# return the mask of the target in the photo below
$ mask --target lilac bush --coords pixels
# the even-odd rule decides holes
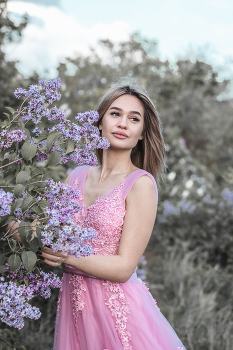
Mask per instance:
[[[63,251],[77,257],[90,255],[94,252],[88,242],[97,235],[93,229],[82,229],[77,220],[75,214],[81,210],[80,199],[80,193],[77,189],[65,184],[46,178],[47,168],[72,161],[78,165],[86,164],[94,166],[98,163],[94,150],[98,148],[107,149],[110,143],[104,138],[100,136],[98,128],[94,125],[100,117],[95,110],[77,114],[74,123],[67,119],[65,112],[52,104],[62,98],[59,90],[62,81],[58,78],[48,81],[42,80],[36,85],[31,85],[28,90],[19,87],[14,94],[17,99],[23,98],[23,102],[16,112],[10,107],[6,107],[5,119],[0,125],[0,255],[0,264],[1,284],[0,300],[1,306],[0,319],[4,322],[19,329],[23,327],[24,317],[35,318],[40,317],[40,311],[27,302],[34,297],[40,295],[46,298],[50,296],[50,287],[60,287],[60,282],[57,276],[43,272],[40,267],[40,261],[37,256],[37,250],[47,245],[51,246],[54,251]],[[19,234],[20,242],[15,237],[15,233]],[[14,223],[11,228],[7,230],[9,223]]]

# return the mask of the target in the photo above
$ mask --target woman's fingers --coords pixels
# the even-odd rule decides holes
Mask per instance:
[[[42,251],[43,252],[47,253],[47,254],[56,256],[64,258],[65,258],[69,255],[65,252],[60,252],[62,251],[56,252],[55,253],[52,249],[45,247],[44,247]]]
[[[37,253],[38,258],[44,261],[48,265],[56,267],[61,265],[66,259],[68,255],[66,252],[55,252],[51,249],[47,247],[45,247],[41,250],[38,250]]]
[[[54,262],[58,262],[62,263],[65,258],[60,256],[49,254],[43,251],[42,252],[42,256],[46,259]]]

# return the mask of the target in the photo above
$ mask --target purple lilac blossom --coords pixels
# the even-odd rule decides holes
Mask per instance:
[[[80,125],[73,123],[69,120],[63,120],[48,131],[57,131],[61,133],[63,139],[71,139],[74,143],[74,151],[69,154],[67,154],[62,150],[57,141],[54,145],[54,149],[58,151],[61,155],[61,162],[65,163],[69,160],[74,161],[78,165],[87,164],[93,166],[97,164],[97,158],[92,151],[92,150],[100,148],[105,149],[109,147],[109,143],[106,138],[100,137],[98,128],[90,124],[98,120],[99,116],[98,112],[94,111],[89,111],[91,112],[79,113],[76,119],[80,122],[86,122]],[[81,146],[80,142],[84,143]]]
[[[24,324],[24,316],[33,319],[37,319],[42,315],[38,308],[31,306],[27,301],[27,287],[23,285],[17,287],[16,283],[12,282],[4,282],[4,277],[0,277],[0,299],[1,303],[0,316],[1,321],[12,327],[18,328],[19,329],[23,328]]]
[[[88,241],[95,237],[97,233],[93,228],[81,228],[74,219],[76,213],[83,209],[79,203],[80,197],[80,191],[70,185],[59,182],[55,183],[52,179],[48,181],[46,181],[49,186],[45,191],[44,195],[49,204],[49,207],[44,209],[49,218],[46,225],[42,229],[42,242],[46,245],[50,245],[55,252],[60,250],[77,257],[84,256],[90,256],[93,252],[92,247],[88,245]],[[37,200],[41,200],[40,196]]]
[[[37,269],[37,273],[34,271],[26,274],[22,262],[20,268],[5,277],[0,277],[0,302],[1,306],[0,313],[0,318],[2,322],[4,322],[10,326],[20,329],[24,326],[24,318],[27,317],[33,319],[37,319],[42,315],[38,308],[32,306],[27,302],[31,299],[37,296],[41,296],[45,298],[49,298],[51,294],[51,288],[61,288],[61,282],[58,276],[52,272],[46,273],[40,269]],[[5,264],[6,273],[9,268],[8,264]],[[17,283],[21,282],[17,287]],[[28,285],[25,285],[25,280]]]
[[[13,200],[13,194],[9,192],[5,192],[1,187],[0,189],[0,216],[2,216],[9,215],[11,211],[11,206],[10,206]]]
[[[49,150],[52,152],[55,150],[59,152],[61,156],[60,164],[65,163],[70,160],[74,161],[78,165],[87,164],[93,166],[97,165],[97,157],[92,151],[99,148],[105,149],[109,147],[109,143],[105,138],[100,137],[98,128],[92,124],[98,121],[99,117],[98,112],[93,110],[85,113],[79,113],[75,118],[80,125],[73,123],[67,119],[64,111],[56,107],[48,108],[49,105],[55,101],[60,100],[61,95],[57,91],[61,85],[61,80],[60,78],[47,81],[41,80],[38,85],[30,85],[28,92],[24,89],[20,88],[15,91],[15,96],[18,98],[23,97],[28,99],[28,106],[24,107],[21,113],[21,120],[24,121],[32,120],[36,124],[40,123],[43,116],[52,121],[56,120],[60,122],[52,128],[47,130],[50,132],[57,131],[61,132],[61,137],[55,142],[53,148]],[[48,152],[41,141],[37,146],[37,162],[46,160],[48,157]],[[61,138],[65,140],[71,139],[74,143],[74,147],[73,151],[67,154],[65,150],[59,144]],[[37,138],[43,130],[36,127],[33,130]]]
[[[21,141],[26,139],[27,136],[25,135],[24,130],[13,130],[9,132],[5,129],[0,133],[0,149],[5,148],[9,148],[15,142],[21,142]]]
[[[23,97],[28,99],[28,106],[23,108],[21,112],[22,115],[21,120],[24,121],[32,120],[36,125],[40,122],[42,117],[44,116],[51,120],[57,119],[60,120],[65,117],[64,112],[57,109],[55,113],[48,110],[47,106],[56,101],[59,101],[62,95],[56,91],[61,87],[61,80],[58,78],[47,82],[43,80],[39,81],[39,85],[31,85],[28,91],[19,87],[14,93],[17,98]]]

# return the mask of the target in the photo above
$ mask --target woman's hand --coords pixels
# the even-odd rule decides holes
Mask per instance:
[[[9,225],[7,227],[5,231],[6,232],[8,237],[13,237],[21,244],[19,232],[19,230],[18,232],[20,222],[19,220],[17,221],[11,221]]]
[[[37,251],[37,254],[40,258],[42,260],[47,264],[55,267],[59,266],[64,262],[65,262],[68,256],[69,255],[65,252],[54,252],[52,249],[45,247],[41,250]]]

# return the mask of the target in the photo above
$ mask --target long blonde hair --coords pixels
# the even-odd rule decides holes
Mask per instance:
[[[150,99],[146,90],[143,86],[137,83],[134,79],[126,77],[120,79],[105,92],[103,96],[99,99],[97,110],[99,114],[99,119],[96,125],[98,128],[104,115],[107,111],[112,103],[119,97],[125,94],[133,95],[139,99],[144,107],[144,125],[142,134],[144,139],[138,141],[137,145],[132,149],[131,158],[132,163],[137,167],[147,171],[153,175],[158,185],[159,185],[161,178],[163,181],[166,170],[165,155],[165,147],[162,132],[162,128],[160,118],[155,106]],[[103,150],[97,148],[96,153],[99,163],[102,164]]]

